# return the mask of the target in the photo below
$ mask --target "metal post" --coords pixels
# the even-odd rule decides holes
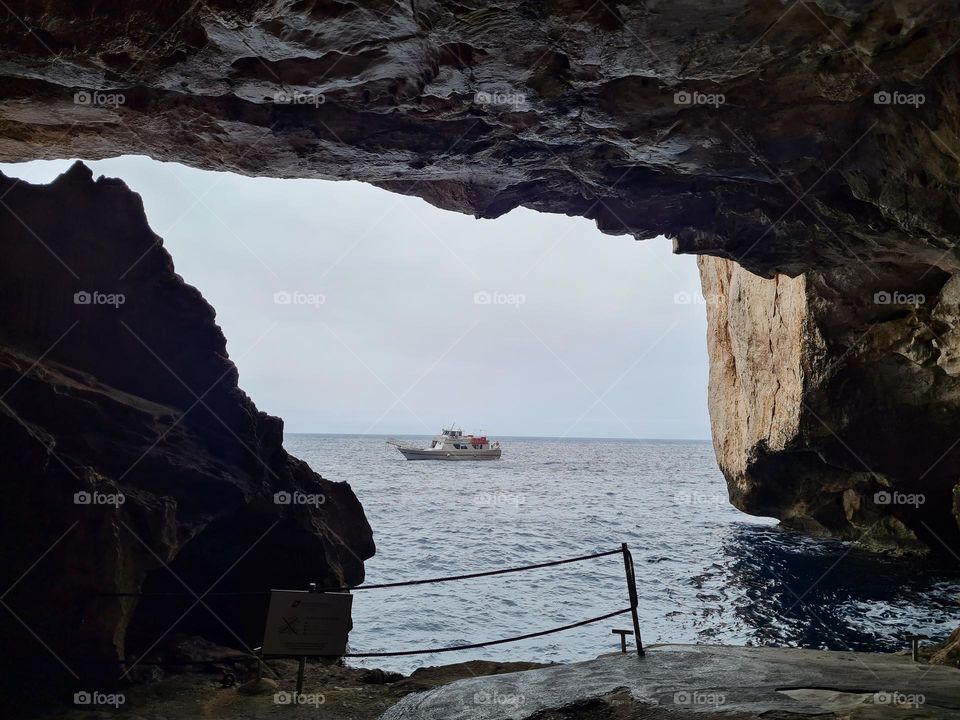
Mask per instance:
[[[629,630],[621,629],[613,629],[612,632],[614,634],[620,635],[621,651],[623,654],[627,654],[627,648],[626,635],[633,635],[633,631]]]
[[[637,649],[637,654],[641,657],[645,655],[642,644],[639,621],[637,610],[639,603],[633,561],[626,542],[623,542],[622,547],[624,565],[630,602],[631,613]]]
[[[299,660],[299,664],[297,680],[296,698],[298,702],[303,690],[306,657],[301,657]]]
[[[908,640],[911,644],[911,655],[914,662],[919,662],[919,644],[920,640],[929,639],[926,635],[914,633],[904,635],[904,639]]]
[[[263,678],[263,669],[264,663],[262,655],[262,647],[258,647],[253,649],[254,657],[257,662],[257,678],[258,680]]]
[[[296,694],[298,700],[303,690],[306,660],[306,656],[299,657]],[[308,583],[308,592],[313,593],[317,592],[317,583]]]

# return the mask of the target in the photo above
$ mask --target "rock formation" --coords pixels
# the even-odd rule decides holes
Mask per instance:
[[[371,530],[349,484],[327,481],[282,449],[282,421],[259,411],[241,389],[212,308],[175,273],[171,259],[147,224],[140,198],[118,180],[93,180],[91,171],[79,162],[50,185],[35,186],[0,175],[0,308],[0,462],[4,501],[0,516],[0,577],[5,577],[0,629],[5,641],[3,683],[48,688],[62,680],[90,690],[116,682],[125,668],[116,661],[141,657],[157,661],[170,631],[187,632],[198,628],[238,649],[258,644],[265,611],[265,597],[216,597],[216,592],[266,590],[272,587],[305,588],[309,580],[332,585],[362,582],[364,560],[374,553]],[[274,493],[299,493],[317,502],[287,504]],[[143,598],[114,596],[143,590],[151,595]]]
[[[779,517],[787,525],[814,532],[837,535],[872,546],[904,551],[947,553],[960,545],[957,505],[960,476],[960,379],[956,359],[960,300],[958,280],[948,272],[930,265],[873,263],[868,272],[846,267],[808,272],[797,278],[760,279],[728,260],[701,257],[700,267],[709,320],[710,410],[716,450],[734,504],[751,513]]]
[[[284,177],[355,178],[424,198],[441,207],[493,218],[519,206],[593,218],[604,232],[671,236],[677,251],[717,257],[702,263],[709,303],[712,364],[711,404],[718,455],[735,504],[750,512],[778,515],[790,524],[909,550],[939,549],[958,540],[950,495],[960,468],[955,440],[958,289],[952,277],[960,263],[958,14],[946,0],[763,0],[519,3],[358,0],[219,0],[70,4],[53,0],[18,0],[4,9],[0,74],[0,160],[140,153],[205,168]],[[921,494],[923,506],[892,500]],[[873,501],[887,491],[891,503]]]
[[[952,633],[947,640],[940,644],[933,647],[932,651],[928,657],[928,661],[932,664],[942,664],[960,667],[960,628]]]
[[[639,659],[628,654],[607,654],[589,661],[460,680],[406,697],[383,714],[383,720],[444,720],[455,717],[459,720],[596,720],[682,720],[688,718],[719,720],[894,720],[908,716],[912,720],[958,720],[960,711],[956,690],[957,671],[952,668],[926,666],[892,654],[859,653],[854,662],[849,652],[830,652],[793,648],[666,645],[653,646],[645,657]]]

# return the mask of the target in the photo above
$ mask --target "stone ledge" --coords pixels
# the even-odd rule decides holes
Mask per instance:
[[[470,678],[407,697],[384,714],[381,720],[476,720],[544,718],[656,718],[665,717],[768,718],[844,717],[853,720],[891,718],[960,718],[960,670],[919,664],[897,655],[779,648],[667,645],[652,648],[643,659],[632,655],[606,655],[591,661],[487,677]]]

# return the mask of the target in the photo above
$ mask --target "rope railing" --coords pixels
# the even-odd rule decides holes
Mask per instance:
[[[448,647],[406,651],[362,653],[346,653],[343,657],[388,657],[427,654],[449,652],[480,648],[524,640],[548,635],[569,630],[594,623],[631,612],[632,608],[623,609],[574,623],[550,629],[507,638],[484,642]]]
[[[502,575],[563,565],[616,555],[623,556],[630,606],[622,609],[561,626],[510,637],[453,646],[407,650],[376,652],[345,652],[340,657],[368,658],[373,657],[391,657],[432,654],[468,650],[521,641],[567,631],[629,613],[632,617],[638,655],[644,654],[641,638],[637,610],[639,602],[636,587],[636,580],[632,556],[625,542],[619,549],[515,567],[414,580],[349,586],[318,588],[311,584],[311,592],[347,592],[393,588],[458,581]],[[201,599],[212,596],[267,596],[271,591],[225,591],[204,593],[178,592],[138,593],[131,592],[101,593],[101,596],[120,597],[158,597],[183,596]],[[235,661],[254,660],[262,663],[262,656],[245,654],[209,660],[161,662],[113,661],[122,664],[132,662],[145,665],[216,665]]]
[[[400,651],[352,653],[345,653],[339,657],[367,658],[372,657],[390,657],[435,654],[481,648],[525,640],[566,631],[598,622],[632,612],[630,607],[563,626],[507,638],[468,644],[435,648]],[[150,666],[207,665],[218,665],[231,662],[244,661],[260,662],[260,656],[248,654],[239,654],[232,656],[226,656],[216,659],[189,661],[191,660],[142,662],[134,660],[125,660],[111,661],[119,664],[134,663]]]
[[[564,559],[510,568],[456,575],[397,582],[318,588],[315,592],[338,592],[359,591],[400,587],[456,581],[500,575],[567,564],[609,556],[623,554],[623,549],[617,549]],[[100,596],[119,597],[148,597],[193,596],[193,594],[185,591],[144,593],[132,592],[100,593]],[[269,596],[270,591],[229,591],[204,593],[201,597],[222,596]]]

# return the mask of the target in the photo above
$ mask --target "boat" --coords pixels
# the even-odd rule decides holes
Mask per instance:
[[[501,458],[500,442],[491,443],[486,436],[464,435],[462,430],[450,428],[442,430],[441,434],[432,440],[430,446],[426,448],[407,445],[395,440],[388,440],[387,444],[394,446],[408,460],[435,460],[450,461],[473,460],[497,460]]]

